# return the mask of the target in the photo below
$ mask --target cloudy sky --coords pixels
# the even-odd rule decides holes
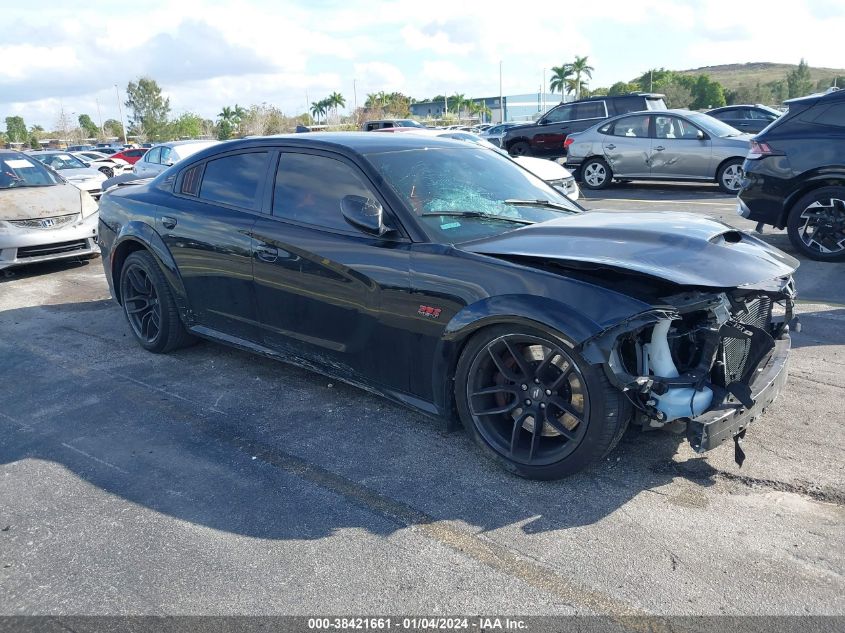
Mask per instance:
[[[352,108],[354,79],[360,104],[368,92],[397,90],[418,98],[446,92],[478,96],[498,95],[499,63],[502,59],[505,94],[537,92],[545,69],[587,54],[594,68],[593,87],[629,79],[652,67],[683,69],[723,63],[762,61],[794,63],[804,56],[812,66],[844,67],[845,59],[840,45],[845,26],[845,0],[746,1],[726,0],[606,0],[599,2],[497,2],[313,0],[306,2],[248,0],[206,1],[195,0],[126,2],[95,0],[54,3],[4,2],[0,47],[0,123],[8,115],[22,115],[27,123],[53,128],[62,106],[67,114],[89,113],[96,122],[98,100],[102,118],[117,118],[116,83],[124,100],[126,83],[144,74],[155,78],[170,99],[173,115],[189,110],[213,119],[223,105],[271,102],[290,115],[306,110],[306,94],[312,102],[338,90]]]

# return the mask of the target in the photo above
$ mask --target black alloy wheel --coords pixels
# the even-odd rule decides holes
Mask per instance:
[[[124,312],[133,334],[140,345],[149,351],[156,353],[165,353],[194,342],[194,337],[186,330],[181,321],[173,293],[156,260],[149,252],[142,250],[131,253],[126,259],[120,273],[120,296]]]
[[[524,328],[503,328],[470,342],[459,363],[456,379],[456,399],[463,423],[487,453],[514,473],[528,478],[553,479],[573,473],[610,451],[621,436],[628,421],[620,393],[608,385],[603,374],[585,363],[576,352],[552,337]],[[599,401],[592,399],[595,392]]]
[[[115,175],[113,169],[107,166],[103,166],[99,168],[100,172],[107,176],[107,178],[111,178]]]
[[[821,261],[845,261],[845,187],[825,187],[803,196],[795,205],[789,217],[787,228],[790,240],[795,248],[807,257]]]

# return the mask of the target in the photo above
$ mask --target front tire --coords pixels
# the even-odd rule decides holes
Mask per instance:
[[[534,329],[507,325],[483,330],[469,341],[458,363],[455,384],[456,403],[462,423],[486,455],[514,474],[531,479],[549,480],[565,477],[581,470],[609,453],[622,436],[630,418],[630,406],[621,392],[611,386],[601,368],[589,364],[577,353],[558,338]]]
[[[154,257],[149,252],[141,250],[132,253],[126,258],[121,271],[120,280],[121,298],[125,316],[138,343],[147,350],[154,353],[166,353],[195,341],[182,324],[171,288]]]
[[[807,194],[797,201],[790,213],[787,224],[787,232],[792,245],[802,254],[814,260],[832,262],[845,261],[845,187],[831,186],[818,189]]]
[[[103,166],[99,168],[99,171],[104,174],[107,178],[111,178],[115,175],[113,169],[107,166]]]
[[[599,158],[591,158],[584,163],[581,169],[581,174],[582,182],[587,189],[598,190],[603,189],[609,186],[613,179],[613,172],[607,163],[603,160]]]
[[[719,186],[722,191],[729,194],[737,194],[741,187],[743,159],[732,159],[727,161],[719,168],[716,179]]]

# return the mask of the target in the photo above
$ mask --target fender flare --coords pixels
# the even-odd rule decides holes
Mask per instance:
[[[483,299],[465,307],[453,316],[447,325],[435,351],[432,369],[432,379],[434,403],[440,413],[454,424],[455,417],[453,409],[452,384],[458,359],[467,340],[475,333],[485,327],[503,324],[514,324],[532,327],[560,339],[574,350],[584,341],[602,331],[603,327],[571,306],[547,297],[531,295],[500,295]]]
[[[186,324],[190,322],[190,311],[188,307],[187,295],[182,278],[172,254],[163,241],[159,234],[147,223],[140,221],[131,221],[122,226],[112,248],[110,276],[112,280],[116,299],[121,302],[119,281],[116,267],[121,266],[126,255],[134,249],[136,244],[150,252],[159,265],[172,290],[178,307]]]

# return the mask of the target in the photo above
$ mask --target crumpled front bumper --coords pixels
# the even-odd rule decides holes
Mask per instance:
[[[750,381],[751,396],[755,403],[750,409],[737,402],[726,402],[690,420],[687,426],[687,435],[693,449],[700,453],[710,450],[741,433],[753,422],[758,419],[777,397],[785,384],[788,374],[788,358],[791,345],[791,341],[788,334],[784,334],[783,338],[776,340],[774,349],[768,359],[757,368],[755,377]]]

